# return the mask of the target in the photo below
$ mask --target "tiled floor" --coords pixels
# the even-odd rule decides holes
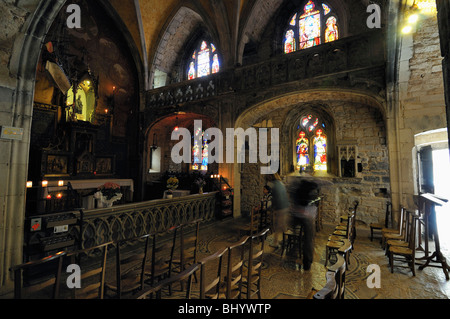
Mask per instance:
[[[361,227],[357,229],[357,236],[351,256],[349,269],[346,274],[346,299],[448,299],[450,295],[450,281],[446,281],[442,268],[428,267],[422,270],[418,270],[419,265],[416,265],[416,276],[413,278],[411,271],[406,268],[394,267],[394,273],[390,272],[388,260],[381,248],[378,240],[370,241],[368,229]],[[313,287],[320,289],[325,283],[325,275],[326,269],[324,265],[325,247],[326,240],[333,229],[334,225],[323,225],[323,229],[316,234],[315,245],[315,255],[313,265],[309,271],[305,271],[297,264],[293,257],[287,256],[280,257],[280,249],[276,250],[266,245],[265,263],[263,271],[262,292],[262,297],[266,299],[288,299],[305,298]],[[238,240],[239,236],[236,226],[242,219],[230,219],[223,221],[219,221],[212,225],[206,226],[201,230],[200,256],[205,256]],[[367,267],[372,264],[378,265],[381,273],[380,278],[381,288],[369,288],[367,284],[368,275]],[[443,252],[447,253],[445,243],[443,243]],[[424,253],[418,252],[417,257],[422,257]],[[435,251],[431,247],[431,252]]]

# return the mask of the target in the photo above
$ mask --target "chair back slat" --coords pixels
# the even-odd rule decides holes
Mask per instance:
[[[223,256],[227,250],[225,247],[224,249],[219,250],[215,253],[206,257],[199,261],[200,265],[200,299],[218,299],[220,290],[221,278],[221,273]]]

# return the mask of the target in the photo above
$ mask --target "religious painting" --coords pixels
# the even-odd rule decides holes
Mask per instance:
[[[114,172],[114,157],[112,156],[103,156],[99,157],[96,157],[95,174],[98,175],[112,175]]]
[[[68,175],[68,167],[69,157],[66,155],[60,155],[46,154],[46,166],[45,175]]]

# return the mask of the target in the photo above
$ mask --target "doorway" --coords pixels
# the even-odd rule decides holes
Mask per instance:
[[[436,149],[432,151],[433,172],[434,188],[434,193],[437,195],[450,200],[450,168],[449,151],[448,147],[443,149]],[[436,209],[437,226],[440,239],[442,243],[442,248],[448,250],[450,247],[450,201],[445,206],[437,206]]]

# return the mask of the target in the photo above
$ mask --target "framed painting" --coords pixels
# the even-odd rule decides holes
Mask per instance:
[[[114,156],[97,156],[96,158],[95,173],[97,175],[113,175],[114,173],[114,165],[115,161],[114,160]]]
[[[60,153],[50,153],[44,152],[42,160],[42,170],[44,176],[66,176],[70,175],[70,154]]]

